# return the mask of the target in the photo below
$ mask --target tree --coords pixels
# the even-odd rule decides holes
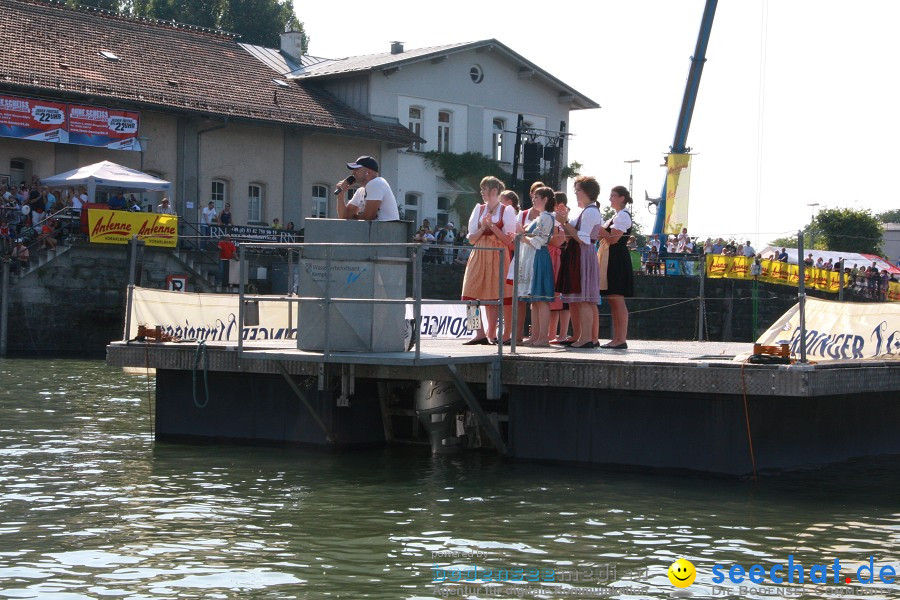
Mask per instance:
[[[880,222],[885,223],[900,223],[900,209],[895,209],[879,213],[876,217]]]
[[[302,24],[294,13],[293,0],[121,0],[86,0],[91,4],[130,15],[170,21],[226,31],[239,34],[241,42],[278,48],[280,44],[279,34],[289,25],[302,34],[302,52],[307,51],[309,41]]]
[[[845,209],[826,209],[818,212],[811,225],[815,228],[817,241],[821,240],[827,250],[868,254],[881,254],[880,244],[882,240],[882,230],[880,222],[869,210]]]

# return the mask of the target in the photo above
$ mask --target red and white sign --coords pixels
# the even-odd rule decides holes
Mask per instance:
[[[68,143],[68,131],[66,125],[66,104],[28,98],[23,98],[7,96],[0,96],[0,136],[34,140]]]
[[[115,110],[98,107],[75,105],[68,105],[69,137],[69,143],[118,149],[140,151],[138,135],[140,116],[138,112]]]

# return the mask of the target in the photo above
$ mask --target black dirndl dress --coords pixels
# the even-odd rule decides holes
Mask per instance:
[[[621,236],[617,242],[609,247],[609,253],[607,269],[607,289],[600,289],[601,296],[612,295],[619,295],[631,298],[634,294],[634,279],[630,253],[627,247],[633,228],[633,222],[626,232]],[[612,227],[612,222],[605,228],[609,232]]]

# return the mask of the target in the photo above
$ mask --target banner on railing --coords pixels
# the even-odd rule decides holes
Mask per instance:
[[[755,277],[749,273],[754,260],[752,257],[716,255],[706,255],[707,277],[751,280]],[[758,279],[768,283],[797,286],[799,282],[799,269],[798,265],[764,259],[761,263],[761,272]],[[810,288],[833,293],[838,293],[840,286],[840,272],[808,267],[805,270],[805,285]],[[845,274],[844,288],[849,287],[853,284],[852,278]]]
[[[876,359],[900,359],[900,305],[885,303],[842,303],[807,297],[805,305],[806,351],[808,360],[817,361]],[[799,303],[789,310],[779,319],[756,341],[760,344],[769,345],[789,344],[792,353],[799,354],[799,344],[801,339],[799,323]]]
[[[87,214],[89,239],[91,243],[127,244],[134,235],[149,246],[174,248],[177,244],[177,231],[178,227],[177,216],[152,213],[133,212],[113,210],[91,209]]]
[[[669,234],[679,234],[688,224],[688,208],[689,198],[691,154],[669,154],[666,160],[667,171],[666,188],[665,218],[663,232]]]
[[[134,287],[131,327],[126,339],[137,337],[138,325],[145,325],[152,328],[160,325],[165,333],[183,339],[194,339],[215,342],[236,342],[239,336],[238,329],[239,296],[232,294],[210,294],[178,292]],[[260,301],[259,306],[259,326],[244,326],[243,339],[247,341],[290,339],[295,340],[297,335],[296,312],[291,320],[289,310],[297,311],[297,303]],[[430,304],[423,300],[421,311],[422,323],[420,333],[421,339],[466,339],[474,333],[466,327],[466,311],[463,305]],[[406,319],[411,321],[413,317],[413,307],[410,303],[406,308]]]

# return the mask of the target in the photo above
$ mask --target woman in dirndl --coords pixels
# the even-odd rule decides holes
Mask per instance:
[[[580,212],[572,215],[575,221],[570,223],[569,207],[558,207],[556,211],[556,219],[564,228],[569,240],[561,256],[561,264],[557,285],[563,302],[568,302],[573,316],[573,330],[578,336],[575,341],[567,345],[571,348],[577,349],[598,347],[599,343],[593,330],[594,320],[598,318],[599,288],[599,272],[597,258],[592,248],[602,221],[597,202],[600,187],[595,178],[588,176],[578,176],[574,186],[576,199]]]
[[[616,210],[615,216],[603,224],[599,232],[600,243],[597,256],[600,273],[600,292],[606,299],[610,306],[613,331],[613,339],[600,348],[627,350],[628,313],[624,298],[634,296],[633,270],[630,254],[627,246],[633,227],[633,218],[628,208],[633,201],[627,188],[623,186],[617,186],[612,189],[609,197],[611,206]]]
[[[554,300],[554,279],[553,266],[548,249],[548,245],[555,230],[555,220],[553,213],[555,202],[553,190],[548,187],[539,187],[532,196],[534,209],[538,214],[523,233],[525,239],[519,248],[520,256],[519,285],[520,293],[523,288],[528,289],[525,298],[531,305],[532,325],[530,338],[524,341],[523,345],[537,347],[549,347],[549,336],[550,302]]]
[[[564,341],[569,341],[568,331],[569,327],[569,308],[567,303],[563,303],[558,289],[555,289],[555,298],[549,305],[550,313],[548,337],[551,344],[557,344]],[[562,227],[555,219],[554,212],[554,233],[548,245],[553,271],[554,283],[558,279],[560,268],[561,254],[566,242],[566,234]],[[568,198],[564,192],[556,191],[554,195],[555,202],[554,209],[560,206],[568,206]]]
[[[466,264],[462,293],[462,301],[498,300],[500,292],[499,281],[501,270],[505,277],[509,267],[509,253],[507,249],[506,241],[515,231],[515,214],[512,208],[500,204],[500,195],[505,185],[496,177],[490,176],[482,179],[480,186],[483,203],[474,208],[468,223],[468,240],[474,247]],[[485,309],[487,314],[487,327],[482,326],[476,333],[475,337],[464,344],[471,345],[496,343],[499,308],[494,305],[486,305]],[[511,285],[505,283],[503,291],[504,298],[511,298]],[[498,247],[501,251],[486,249]]]

